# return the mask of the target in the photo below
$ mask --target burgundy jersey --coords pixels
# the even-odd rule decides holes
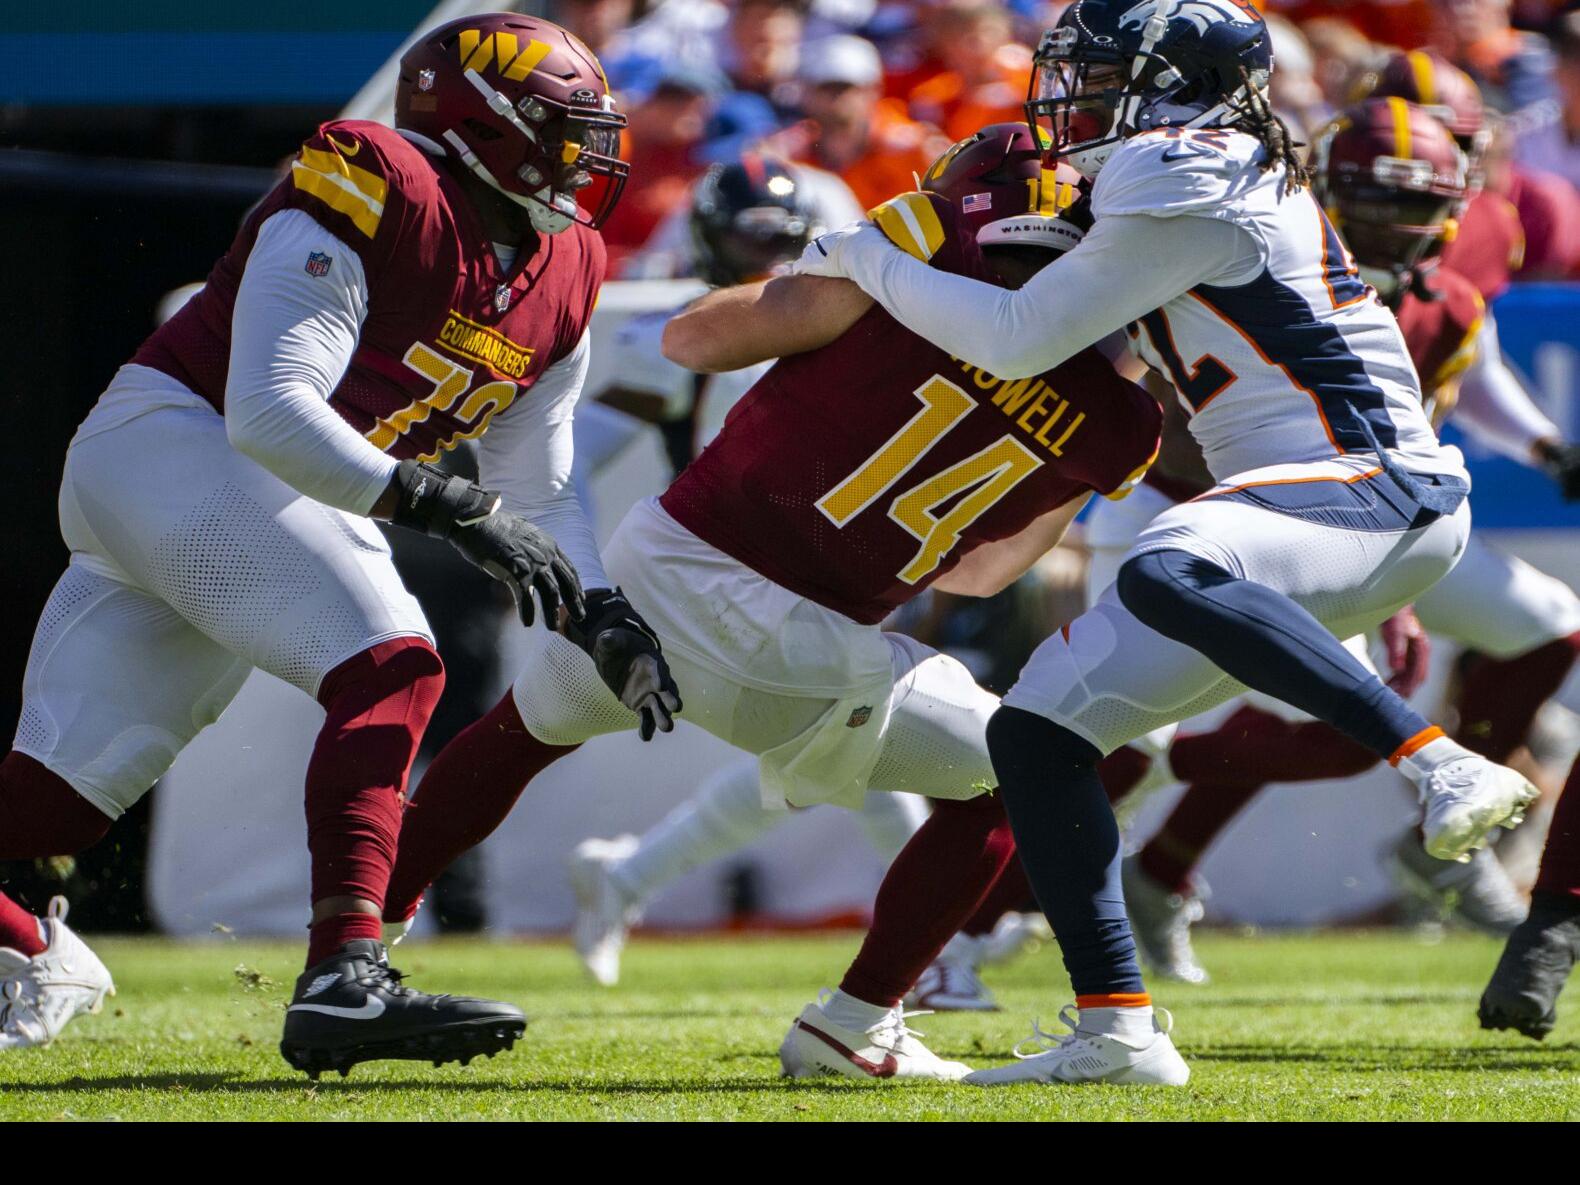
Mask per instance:
[[[1456,403],[1458,380],[1474,359],[1485,310],[1483,299],[1475,284],[1447,266],[1438,266],[1427,273],[1422,283],[1427,290],[1426,298],[1412,290],[1401,303],[1397,316],[1412,359],[1421,378],[1422,391],[1436,423],[1440,423]]]
[[[1513,275],[1524,265],[1525,237],[1518,211],[1506,198],[1483,189],[1469,204],[1460,218],[1458,233],[1454,240],[1446,245],[1441,257],[1444,265],[1472,282],[1485,301],[1492,301],[1507,288]]]
[[[822,348],[778,361],[730,412],[719,435],[661,497],[663,507],[688,530],[781,586],[862,623],[875,624],[952,568],[971,547],[1017,534],[1038,517],[1091,490],[1106,494],[1126,490],[1139,479],[1157,450],[1162,410],[1146,392],[1118,376],[1104,357],[1090,348],[1040,377],[1003,381],[922,340],[875,306],[841,337]],[[997,284],[973,238],[959,230],[951,203],[932,196],[944,234],[931,266]]]
[[[431,460],[463,439],[475,438],[551,364],[572,352],[587,326],[604,273],[605,257],[600,236],[581,225],[544,237],[509,270],[501,267],[484,230],[455,181],[421,150],[384,125],[360,120],[325,123],[294,159],[290,172],[247,218],[233,244],[209,275],[203,290],[145,342],[132,361],[170,375],[223,411],[234,303],[246,262],[263,221],[283,209],[301,209],[359,255],[367,283],[367,312],[353,359],[329,403],[376,447],[395,457]],[[307,270],[335,266],[332,258],[317,251],[301,261]]]

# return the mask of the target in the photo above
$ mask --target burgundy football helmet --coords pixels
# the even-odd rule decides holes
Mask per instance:
[[[1413,50],[1392,55],[1377,76],[1375,84],[1368,97],[1398,97],[1422,107],[1446,126],[1469,161],[1473,181],[1491,136],[1491,129],[1478,86],[1466,72],[1430,50]]]
[[[617,204],[630,168],[620,157],[620,139],[627,120],[615,109],[602,68],[591,51],[571,33],[544,19],[512,13],[487,13],[446,23],[421,37],[401,58],[396,94],[396,127],[425,139],[463,164],[490,186],[526,208],[534,228],[545,234],[560,233],[574,221],[596,228],[602,225]]]
[[[1458,231],[1454,216],[1467,192],[1467,160],[1446,127],[1424,109],[1397,97],[1368,99],[1344,112],[1318,136],[1312,155],[1313,190],[1356,258],[1364,277],[1381,290],[1398,289],[1400,279],[1439,252]]]
[[[945,150],[921,178],[920,189],[943,196],[958,208],[963,224],[975,232],[978,243],[985,246],[1031,244],[1066,252],[1080,242],[1085,231],[1077,222],[1059,217],[1077,201],[1076,187],[1081,176],[1068,169],[1063,177],[1044,165],[1047,133],[1039,132],[1042,142],[1033,139],[1031,127],[1021,121],[989,125]]]

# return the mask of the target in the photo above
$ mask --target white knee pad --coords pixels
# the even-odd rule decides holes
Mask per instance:
[[[160,600],[73,563],[57,583],[37,626],[23,683],[24,703],[13,747],[45,765],[111,818],[117,818],[148,790],[195,735],[218,717],[238,691],[251,667],[199,632]]]
[[[980,687],[963,664],[907,636],[886,633],[893,654],[895,679],[889,723],[883,746],[868,784],[875,790],[909,792],[935,798],[957,800],[975,797],[997,784],[986,748],[986,725],[998,705],[998,698]]]
[[[536,642],[512,687],[512,696],[526,728],[537,740],[550,745],[575,745],[599,735],[631,729],[635,723],[635,715],[623,706],[600,678],[590,656],[566,638],[539,625],[530,630]]]

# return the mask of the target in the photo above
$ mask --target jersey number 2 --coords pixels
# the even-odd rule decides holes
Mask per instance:
[[[889,504],[887,516],[919,540],[922,546],[898,574],[899,579],[911,585],[931,574],[958,543],[965,530],[1043,463],[1028,447],[1007,434],[994,443],[899,493]],[[817,501],[816,506],[836,527],[844,527],[897,484],[939,440],[969,414],[977,402],[961,388],[936,374],[914,392],[925,406],[861,466]],[[940,514],[937,509],[953,500],[953,505]]]

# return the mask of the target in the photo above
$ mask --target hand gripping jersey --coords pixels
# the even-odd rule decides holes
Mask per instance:
[[[540,236],[537,249],[503,270],[480,223],[453,179],[420,149],[384,125],[362,121],[328,122],[303,146],[286,176],[254,210],[198,295],[147,340],[132,361],[166,373],[223,411],[230,347],[231,314],[247,259],[263,222],[280,210],[301,209],[358,254],[366,277],[368,308],[352,363],[331,397],[330,406],[379,449],[399,459],[433,459],[462,440],[476,437],[553,363],[571,352],[586,328],[604,272],[604,248],[598,234],[578,224],[555,236]],[[336,265],[325,253],[312,253],[301,261],[309,275]]]
[[[1413,287],[1399,306],[1398,320],[1422,383],[1422,389],[1433,424],[1441,425],[1457,401],[1459,379],[1475,359],[1486,306],[1474,283],[1446,266],[1438,265],[1425,274],[1419,285],[1424,294]]]
[[[1155,399],[1116,374],[1101,354],[1089,349],[1037,378],[1003,381],[919,339],[876,306],[837,340],[816,350],[778,361],[728,415],[722,432],[661,497],[663,508],[688,530],[783,587],[865,624],[875,624],[953,567],[972,546],[1014,535],[1040,516],[1089,491],[1125,493],[1141,476],[1157,448],[1161,414]],[[972,237],[960,231],[950,202],[930,194],[920,209],[934,267],[998,284]]]
[[[1131,342],[1147,363],[1172,379],[1211,472],[1219,480],[1274,463],[1313,462],[1354,451],[1371,452],[1367,429],[1408,467],[1425,472],[1457,471],[1458,456],[1441,451],[1422,408],[1419,384],[1394,317],[1358,275],[1353,260],[1309,190],[1287,191],[1281,168],[1265,173],[1256,165],[1263,148],[1251,136],[1231,131],[1171,129],[1133,137],[1118,148],[1094,184],[1094,216],[1140,214],[1177,219],[1181,236],[1190,234],[1190,216],[1225,220],[1247,231],[1257,257],[1232,275],[1227,270],[1220,285],[1201,284],[1130,326]]]

